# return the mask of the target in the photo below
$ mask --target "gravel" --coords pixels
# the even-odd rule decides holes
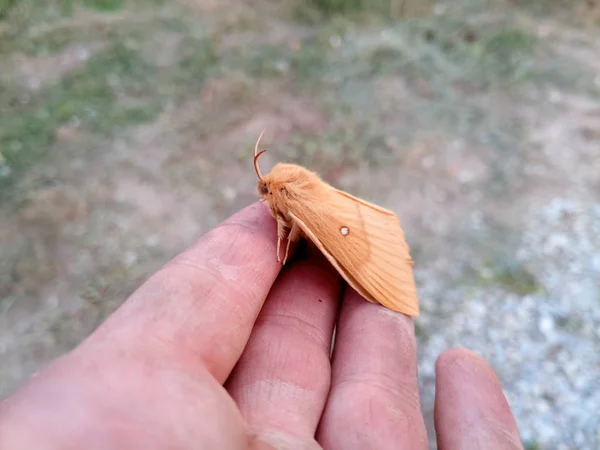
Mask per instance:
[[[424,378],[423,404],[433,403],[434,360],[446,348],[459,345],[472,349],[486,358],[498,374],[517,421],[523,441],[529,448],[567,450],[600,448],[600,263],[600,205],[575,199],[557,198],[529,213],[516,258],[532,269],[542,289],[539,294],[521,296],[507,293],[501,289],[478,289],[468,298],[449,295],[445,300],[453,302],[458,311],[421,347],[420,375]]]

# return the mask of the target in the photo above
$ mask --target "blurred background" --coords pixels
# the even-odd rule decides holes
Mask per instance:
[[[600,7],[595,1],[525,0],[451,0],[435,2],[403,0],[0,0],[0,398],[50,360],[75,346],[112,312],[147,276],[232,213],[258,199],[251,155],[256,138],[265,127],[263,171],[279,161],[293,161],[316,171],[335,186],[396,211],[401,219],[414,259],[422,309],[417,325],[423,410],[432,437],[434,359],[448,346],[463,345],[484,355],[497,371],[516,417],[526,449],[600,449],[600,19]]]

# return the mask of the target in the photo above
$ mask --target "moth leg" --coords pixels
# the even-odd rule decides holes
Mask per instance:
[[[297,222],[293,222],[292,226],[287,238],[288,239],[284,258],[282,263],[284,266],[288,258],[289,252],[290,247],[291,243],[295,242],[299,238],[301,234],[301,230],[300,226],[295,223]]]
[[[281,262],[280,255],[280,251],[279,251],[281,239],[281,238],[278,234],[277,245],[277,261],[280,262]]]
[[[289,233],[289,228],[287,224],[283,219],[278,217],[277,220],[277,224],[278,228],[277,233],[278,236],[277,241],[277,258],[278,262],[282,263],[282,261],[280,257],[280,254],[281,240],[286,237]]]

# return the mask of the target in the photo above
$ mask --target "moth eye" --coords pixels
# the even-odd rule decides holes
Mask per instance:
[[[267,185],[263,185],[261,188],[261,193],[266,194],[268,193],[268,189]]]

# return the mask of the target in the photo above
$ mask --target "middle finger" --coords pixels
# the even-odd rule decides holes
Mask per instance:
[[[247,346],[226,386],[252,429],[260,439],[277,448],[318,448],[314,436],[326,399],[330,382],[330,354],[331,340],[341,289],[340,277],[320,254],[314,252],[291,263],[276,282],[259,316]]]

